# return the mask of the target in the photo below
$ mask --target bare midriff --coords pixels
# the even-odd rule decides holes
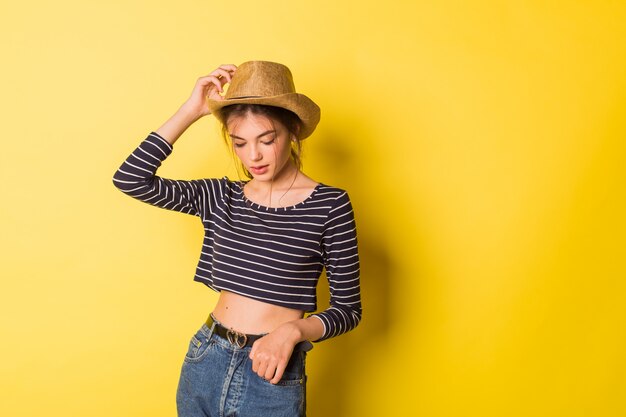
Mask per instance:
[[[303,310],[298,310],[274,305],[249,298],[230,292],[222,290],[219,297],[217,304],[212,313],[215,318],[226,327],[243,333],[252,334],[256,334],[269,333],[284,323],[302,318],[304,314]]]

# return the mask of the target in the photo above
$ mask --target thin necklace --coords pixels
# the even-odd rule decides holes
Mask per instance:
[[[297,177],[299,173],[299,170],[296,170],[296,175],[295,173],[294,178],[291,183],[288,189],[282,195],[279,199],[278,202],[279,207],[281,202],[281,201],[284,196],[290,191],[294,184]],[[270,197],[271,199],[271,196]]]
[[[280,203],[282,199],[292,188],[295,183],[296,180],[300,170],[296,170],[296,172],[292,181],[289,187],[288,188],[281,196],[278,200],[279,207],[275,207],[280,209]],[[272,209],[272,203],[271,205],[272,197],[273,177],[270,183],[269,198],[269,203],[267,207]],[[245,183],[243,188],[242,186],[242,188],[243,196],[250,202],[251,202],[245,195]]]

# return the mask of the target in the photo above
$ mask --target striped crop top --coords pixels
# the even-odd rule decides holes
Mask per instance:
[[[197,216],[201,219],[205,233],[194,280],[203,283],[215,291],[225,290],[271,304],[312,312],[317,310],[316,285],[324,267],[330,288],[330,308],[310,315],[320,319],[324,327],[323,335],[317,342],[342,334],[356,327],[361,318],[360,273],[355,220],[350,200],[345,190],[319,183],[307,199],[293,206],[276,208],[262,206],[248,200],[243,192],[244,181],[232,181],[225,177],[218,179],[175,180],[160,177],[155,174],[159,166],[172,152],[173,146],[155,132],[151,132],[127,158],[113,175],[113,183],[121,191],[132,197],[155,206]]]

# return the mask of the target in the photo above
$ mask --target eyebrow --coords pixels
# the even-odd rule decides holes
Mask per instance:
[[[258,139],[269,134],[277,132],[274,130],[268,130],[258,135],[256,139]],[[243,138],[235,135],[233,134],[228,134],[234,139],[247,140]]]

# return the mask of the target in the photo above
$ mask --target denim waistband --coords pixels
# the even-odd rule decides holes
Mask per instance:
[[[212,328],[211,328],[205,323],[203,323],[200,330],[208,337],[215,337],[220,345],[226,348],[234,348],[240,350],[251,350],[251,347],[245,347],[241,348],[233,344],[227,339],[222,337],[216,333],[214,333]],[[310,341],[306,340],[295,344],[293,351],[302,351],[306,352],[311,350],[314,346]],[[217,320],[211,315],[214,322],[214,325],[218,324],[225,327],[222,323]],[[259,335],[265,335],[268,333],[263,333]]]

